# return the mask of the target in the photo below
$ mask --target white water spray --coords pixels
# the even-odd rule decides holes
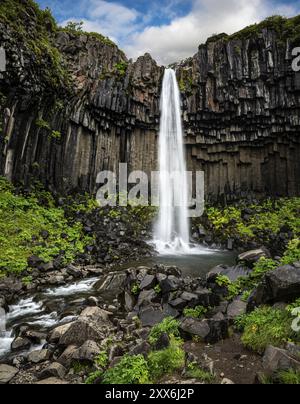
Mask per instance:
[[[180,102],[180,93],[175,73],[173,69],[166,69],[163,81],[163,85],[161,99],[161,115],[159,141],[159,167],[160,171],[159,186],[160,204],[159,219],[155,231],[155,243],[157,251],[161,254],[186,254],[190,253],[190,240],[188,214],[188,188],[182,126]]]

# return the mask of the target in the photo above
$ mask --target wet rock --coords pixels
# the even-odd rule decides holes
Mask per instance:
[[[246,277],[251,273],[250,269],[240,265],[234,267],[230,267],[219,265],[209,272],[206,277],[208,285],[209,284],[214,283],[218,275],[226,276],[228,277],[230,281],[235,282],[238,278],[242,277]]]
[[[44,333],[33,330],[26,330],[22,335],[23,337],[28,339],[31,343],[36,344],[36,345],[41,343],[44,340],[46,340],[46,334]]]
[[[67,372],[66,368],[64,366],[57,362],[55,362],[51,364],[43,370],[41,372],[39,376],[40,379],[55,378],[59,379],[63,379],[65,376]]]
[[[72,276],[77,279],[81,278],[82,276],[82,272],[81,268],[77,267],[73,265],[69,265],[67,268],[67,273],[71,276]]]
[[[265,371],[274,373],[279,370],[284,370],[293,369],[300,372],[300,360],[293,357],[289,351],[275,347],[269,346],[266,350],[263,359],[263,366]]]
[[[25,350],[30,348],[31,344],[30,340],[26,338],[17,337],[12,343],[11,346],[11,350],[14,351],[18,351]]]
[[[44,362],[50,359],[51,355],[51,353],[50,351],[46,349],[41,349],[43,350],[37,350],[30,353],[29,353],[28,357],[28,361],[32,363],[37,364]]]

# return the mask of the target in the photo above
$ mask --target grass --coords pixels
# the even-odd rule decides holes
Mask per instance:
[[[187,378],[191,378],[196,379],[200,381],[205,384],[211,384],[215,382],[215,376],[211,374],[211,373],[200,368],[198,364],[196,362],[192,362],[187,365],[187,370],[185,374],[186,379]]]
[[[278,347],[282,347],[288,340],[297,340],[298,337],[292,329],[292,323],[293,319],[288,310],[275,309],[267,306],[262,306],[251,313],[238,317],[235,323],[237,327],[243,331],[242,337],[241,339],[245,347],[262,354],[268,346],[271,345]]]
[[[179,328],[180,322],[171,317],[168,317],[158,324],[153,327],[149,335],[149,341],[151,345],[155,345],[158,340],[162,334],[166,333],[169,337],[178,337],[179,335]]]
[[[188,308],[188,307],[184,309],[183,313],[185,317],[196,318],[200,318],[204,316],[207,313],[208,309],[203,306],[197,306],[194,308]]]
[[[70,223],[65,216],[64,209],[56,207],[51,195],[45,192],[38,195],[32,194],[28,196],[15,194],[12,186],[5,179],[0,179],[0,248],[1,252],[0,259],[0,272],[4,274],[13,273],[21,273],[28,268],[28,258],[33,255],[40,257],[46,264],[55,258],[61,256],[64,264],[70,263],[75,260],[76,255],[84,252],[85,246],[89,244],[92,240],[83,234],[82,226],[79,222]],[[43,237],[46,231],[47,237]]]

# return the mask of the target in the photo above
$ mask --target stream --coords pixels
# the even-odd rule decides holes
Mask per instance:
[[[21,326],[29,326],[29,329],[47,334],[51,329],[76,319],[86,305],[86,300],[92,296],[97,298],[103,301],[107,304],[113,304],[116,296],[109,296],[102,292],[96,291],[93,287],[99,278],[93,277],[76,282],[63,286],[47,288],[41,292],[34,293],[30,296],[26,296],[9,306],[9,310],[6,314],[3,309],[0,309],[0,362],[6,361],[12,357],[27,354],[33,350],[40,349],[44,346],[46,340],[41,341],[39,345],[32,346],[30,351],[20,352],[11,352],[11,345]],[[221,264],[234,265],[236,256],[234,253],[226,251],[214,251],[203,255],[177,256],[162,256],[146,258],[138,262],[129,263],[120,270],[132,267],[147,266],[152,267],[157,264],[161,264],[169,266],[177,266],[182,270],[183,276],[199,277],[204,276],[211,269],[217,265]]]

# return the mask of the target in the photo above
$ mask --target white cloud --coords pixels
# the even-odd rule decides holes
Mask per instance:
[[[158,27],[146,27],[143,32],[134,34],[130,39],[125,46],[125,50],[129,56],[134,58],[149,51],[155,59],[162,64],[166,64],[183,59],[194,54],[199,44],[205,42],[207,38],[213,34],[222,32],[233,33],[253,23],[257,22],[270,15],[278,14],[291,15],[295,14],[297,10],[292,7],[282,6],[276,7],[266,0],[236,0],[195,0],[192,11],[186,17],[176,18],[169,24]]]
[[[300,11],[300,7],[296,8],[283,3],[275,6],[272,0],[218,0],[193,0],[193,8],[186,16],[176,17],[182,0],[170,0],[168,5],[159,9],[156,1],[151,4],[149,12],[143,15],[133,8],[126,7],[119,3],[102,0],[82,0],[81,8],[85,10],[85,19],[72,18],[62,23],[65,24],[69,21],[83,21],[85,30],[98,32],[109,37],[120,45],[125,51],[129,57],[135,58],[148,52],[161,64],[168,64],[193,55],[196,51],[199,44],[205,42],[207,38],[213,34],[224,32],[231,34],[270,15],[279,14],[288,16],[293,15]],[[170,23],[160,26],[150,25],[159,13],[172,19]]]

